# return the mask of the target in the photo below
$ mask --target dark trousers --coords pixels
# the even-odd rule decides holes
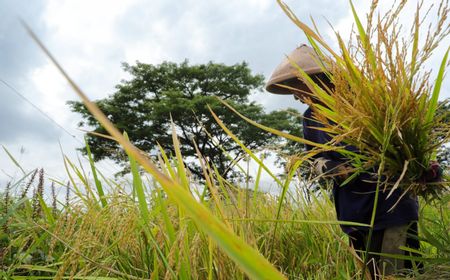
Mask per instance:
[[[390,242],[392,243],[396,236],[391,236],[397,234],[396,232],[389,229],[383,230],[375,230],[373,231],[369,250],[367,266],[373,279],[380,279],[379,275],[384,275],[385,273],[392,274],[393,271],[385,270],[386,266],[382,264],[382,260],[385,263],[396,259],[390,258],[385,258],[373,253],[384,253],[397,254],[402,253],[408,255],[410,252],[398,250],[399,251],[394,253],[385,248],[404,246],[417,250],[420,248],[420,243],[418,239],[418,229],[417,222],[414,222],[404,228],[405,233],[403,233],[404,237],[401,244],[387,244]],[[358,253],[364,261],[364,254],[366,250],[368,242],[368,231],[361,231],[357,230],[349,234],[350,239],[350,243]],[[410,270],[414,268],[422,269],[422,264],[417,262],[414,264],[409,260],[397,260],[402,263],[400,267],[406,270]],[[412,254],[413,256],[417,256],[417,254]],[[387,234],[385,236],[385,230]]]

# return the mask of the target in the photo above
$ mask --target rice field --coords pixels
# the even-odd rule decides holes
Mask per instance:
[[[26,174],[19,181],[10,183],[7,193],[3,194],[0,206],[2,217],[0,221],[2,229],[0,253],[1,276],[5,279],[257,279],[274,279],[270,273],[281,279],[361,279],[361,263],[341,231],[335,218],[333,205],[324,189],[311,194],[310,202],[305,198],[304,189],[308,182],[297,179],[286,192],[286,199],[280,203],[280,195],[253,191],[260,186],[254,185],[249,189],[222,180],[212,170],[206,169],[212,175],[202,183],[191,182],[183,187],[195,201],[195,205],[184,206],[166,194],[160,185],[147,175],[137,176],[131,181],[118,184],[116,180],[104,178],[94,167],[78,166],[66,158],[64,163],[70,176],[68,183],[54,181],[40,169]],[[420,279],[425,279],[432,274],[435,279],[446,279],[450,273],[449,194],[442,200],[423,207],[421,213],[422,258],[425,264],[425,273],[415,275]],[[190,214],[187,207],[201,207],[230,233],[216,238],[204,228],[211,225],[203,225]],[[254,259],[235,258],[223,245],[236,238],[244,246],[239,248],[241,254],[256,254],[266,262]],[[173,157],[160,162],[159,167],[167,175],[179,176],[175,171],[179,166]],[[258,266],[262,274],[251,275],[251,266]],[[58,199],[54,194],[63,189],[65,194],[65,199]],[[104,190],[105,196],[99,196],[99,189]]]
[[[81,166],[65,156],[61,166],[67,171],[68,182],[60,182],[41,170],[24,170],[11,154],[5,150],[23,176],[7,185],[0,201],[0,276],[5,279],[368,279],[367,271],[338,224],[357,224],[337,221],[328,188],[319,181],[298,176],[298,168],[320,150],[300,155],[282,175],[274,175],[261,156],[243,145],[211,110],[212,116],[233,141],[239,144],[259,168],[256,174],[241,173],[247,184],[225,180],[199,152],[197,159],[203,169],[203,178],[194,180],[189,173],[180,150],[175,128],[172,133],[175,152],[171,156],[161,149],[157,160],[150,159],[130,142],[126,134],[119,131],[66,73],[30,29],[30,34],[63,75],[90,111],[109,133],[107,137],[121,144],[129,157],[130,179],[107,178],[97,169],[87,146],[89,166]],[[353,157],[355,170],[377,166],[379,175],[385,175],[385,166],[402,173],[398,182],[405,180],[409,185],[434,157],[433,150],[449,139],[449,125],[435,119],[440,88],[447,63],[447,54],[443,59],[434,88],[414,69],[427,59],[427,53],[418,51],[417,40],[413,39],[413,61],[402,69],[400,84],[383,75],[386,64],[404,66],[406,62],[400,52],[396,62],[383,60],[382,45],[389,47],[392,40],[378,36],[381,47],[374,52],[366,38],[374,30],[364,31],[354,10],[360,40],[353,56],[347,52],[343,41],[339,39],[342,55],[334,54],[337,63],[333,69],[333,82],[349,96],[354,96],[356,87],[360,100],[371,100],[374,88],[372,82],[378,86],[379,98],[366,104],[355,102],[351,104],[332,92],[321,90],[317,84],[310,84],[314,94],[328,106],[314,108],[328,119],[340,121],[347,118],[353,122],[325,127],[335,137],[332,144],[319,149],[335,149],[334,142],[364,140],[358,147],[362,153]],[[447,185],[439,194],[439,200],[422,201],[419,221],[421,248],[417,256],[404,257],[424,264],[424,271],[415,270],[407,277],[417,279],[450,279],[450,196]],[[299,21],[283,3],[279,1],[284,11],[306,34],[317,51],[327,46],[316,33]],[[263,193],[259,181],[262,171],[268,172],[278,188],[275,193]],[[256,126],[294,141],[305,142],[302,138],[287,135],[248,120]],[[421,147],[413,147],[414,143],[406,143],[402,135],[409,132],[417,134]],[[386,89],[387,85],[399,91],[391,97]],[[354,61],[365,54],[367,59],[359,64]],[[56,196],[62,189],[65,193],[65,199]],[[412,175],[406,172],[410,166],[416,168]],[[417,160],[416,153],[424,152],[424,157]],[[444,35],[448,36],[450,28],[443,28]],[[440,42],[439,33],[431,42]],[[444,7],[445,21],[449,6]],[[419,28],[420,17],[414,25]],[[391,69],[393,78],[397,69]],[[408,110],[413,107],[417,110],[412,113]],[[375,106],[378,110],[367,110]],[[373,228],[373,222],[366,227]]]

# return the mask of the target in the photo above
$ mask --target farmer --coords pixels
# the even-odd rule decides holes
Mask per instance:
[[[316,154],[313,166],[314,173],[327,175],[333,178],[333,188],[332,192],[338,220],[370,224],[375,196],[376,180],[374,173],[362,173],[343,186],[339,186],[351,175],[351,169],[347,159],[339,153],[332,151]],[[405,246],[415,249],[419,249],[419,242],[417,238],[418,202],[416,198],[411,195],[401,197],[402,191],[397,188],[388,199],[388,192],[380,191],[378,201],[373,232],[370,244],[369,252],[376,253],[405,254],[398,246]],[[310,92],[308,87],[298,76],[298,70],[291,64],[295,63],[319,85],[324,85],[333,90],[333,86],[330,81],[317,63],[318,58],[313,49],[305,45],[301,45],[292,52],[274,71],[266,86],[267,91],[277,94],[294,94],[295,98],[305,103]],[[380,274],[386,275],[395,273],[404,268],[411,269],[413,264],[409,261],[392,258],[381,257],[375,254],[369,254],[367,265],[374,279]],[[324,125],[315,120],[314,113],[310,106],[304,113],[303,124],[304,139],[320,144],[325,144],[332,140],[330,136],[322,130],[314,129]],[[352,246],[360,253],[365,251],[368,243],[369,227],[341,225],[342,230],[348,235]],[[347,150],[358,151],[355,147],[347,146]],[[310,150],[314,147],[306,145],[306,150]],[[281,86],[283,85],[291,87],[291,89]],[[393,210],[389,210],[397,203]]]

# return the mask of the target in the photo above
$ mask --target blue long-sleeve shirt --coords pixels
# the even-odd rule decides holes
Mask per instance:
[[[333,194],[338,221],[349,221],[370,224],[375,197],[376,183],[372,175],[366,173],[362,173],[342,187],[335,179],[333,190]],[[391,196],[387,199],[388,192],[380,191],[378,199],[377,209],[375,219],[374,230],[380,230],[391,227],[399,226],[418,220],[418,203],[417,199],[412,197],[408,194],[404,195],[393,210],[389,211],[400,198],[402,194],[402,189],[396,189]],[[323,127],[323,125],[313,119],[311,107],[304,112],[303,127],[304,138],[313,142],[321,144],[327,143],[332,139],[328,134],[313,127]],[[343,155],[333,151],[319,153],[316,157],[321,157],[328,161],[327,168],[333,168],[348,161]],[[368,227],[358,227],[341,225],[344,232],[349,233],[355,230],[368,230]],[[356,147],[347,147],[348,150],[357,151]],[[313,147],[307,145],[306,149],[310,151]]]

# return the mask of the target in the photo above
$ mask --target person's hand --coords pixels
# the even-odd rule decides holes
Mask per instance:
[[[423,176],[423,181],[426,183],[433,183],[440,182],[442,179],[442,175],[443,171],[440,165],[437,161],[431,161],[429,167]]]
[[[337,166],[336,171],[334,174],[340,181],[345,181],[350,175],[354,170],[353,169],[353,168],[345,164],[340,164],[342,165]]]

